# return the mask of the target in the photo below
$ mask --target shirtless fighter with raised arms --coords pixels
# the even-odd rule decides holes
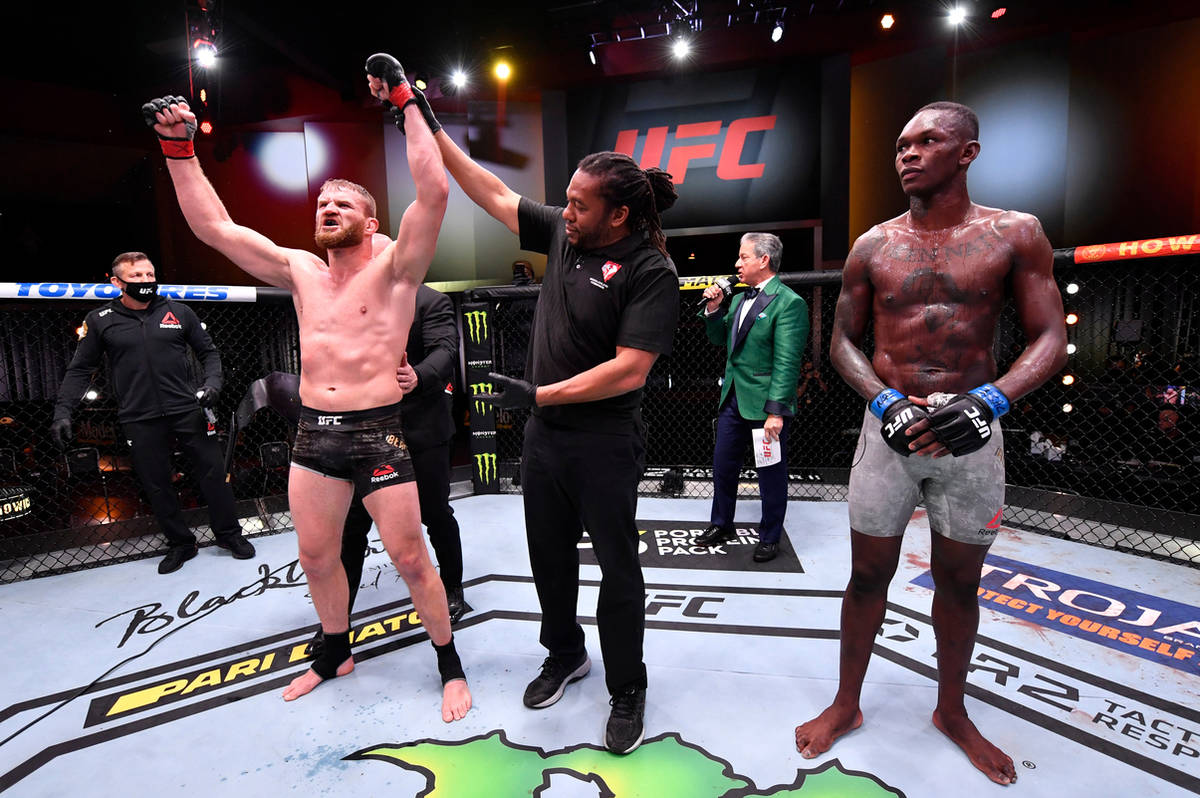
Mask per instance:
[[[918,500],[924,499],[932,532],[931,568],[935,586],[932,615],[938,646],[938,700],[932,720],[991,781],[1007,785],[1017,779],[1011,758],[983,737],[966,714],[963,691],[979,621],[977,596],[982,564],[1000,521],[1004,498],[1003,446],[998,419],[1014,400],[1042,384],[1065,364],[1066,340],[1062,301],[1052,274],[1052,249],[1035,216],[980,206],[969,201],[965,173],[980,151],[977,115],[957,103],[933,103],[917,111],[897,140],[895,165],[911,207],[907,213],[873,228],[856,241],[845,264],[831,342],[831,359],[843,378],[869,402],[848,488],[853,569],[841,608],[840,686],[831,706],[795,730],[796,746],[805,758],[814,758],[863,722],[858,702],[874,640],[884,616],[887,588],[897,568],[903,534]],[[1009,371],[998,378],[993,349],[997,320],[1007,296],[1012,296],[1028,344]],[[868,322],[874,320],[874,354],[870,360],[861,349]]]
[[[323,680],[350,673],[355,666],[349,647],[348,586],[340,559],[342,524],[356,486],[392,561],[409,588],[414,605],[435,648],[443,684],[442,719],[447,722],[463,718],[471,706],[471,697],[452,639],[445,591],[427,552],[421,529],[413,470],[400,428],[399,404],[403,395],[395,377],[414,314],[415,294],[432,259],[447,200],[448,184],[440,155],[398,62],[387,55],[374,55],[366,63],[371,94],[400,108],[407,124],[407,156],[417,195],[403,215],[396,241],[373,255],[372,238],[378,228],[374,200],[364,188],[346,180],[328,180],[317,200],[315,242],[327,251],[328,264],[308,251],[281,248],[258,233],[233,222],[191,151],[196,119],[182,98],[168,97],[148,103],[142,110],[160,138],[182,212],[195,235],[255,277],[292,292],[300,328],[302,410],[289,479],[289,502],[298,538],[300,559],[324,633],[325,647],[307,672],[293,680],[282,696],[290,701],[307,693]]]

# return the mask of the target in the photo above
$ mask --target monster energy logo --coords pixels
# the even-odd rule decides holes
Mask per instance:
[[[487,311],[471,311],[464,314],[468,324],[468,332],[471,342],[475,344],[481,344],[484,339],[488,337],[487,320]]]
[[[493,393],[493,383],[472,383],[470,387],[472,395],[476,396],[482,393]],[[475,411],[481,414],[486,412],[489,403],[479,399],[474,400]]]
[[[495,481],[497,477],[497,453],[483,453],[474,455],[476,461],[480,484],[486,484]]]

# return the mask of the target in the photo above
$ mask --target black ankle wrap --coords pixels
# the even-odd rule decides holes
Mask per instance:
[[[337,668],[351,656],[351,651],[349,638],[350,631],[339,633],[324,633],[324,647],[320,654],[312,660],[311,667],[313,671],[323,679],[334,678],[337,674]]]
[[[459,657],[455,648],[453,637],[444,645],[440,646],[431,642],[437,655],[438,667],[443,686],[451,680],[466,678]]]

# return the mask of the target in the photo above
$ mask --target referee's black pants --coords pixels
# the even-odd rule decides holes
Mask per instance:
[[[644,467],[644,440],[639,424],[631,423],[629,431],[613,434],[555,427],[531,415],[525,427],[521,475],[530,560],[542,614],[540,641],[554,656],[570,660],[579,657],[585,650],[583,630],[577,619],[579,564],[577,544],[586,528],[602,575],[596,614],[607,686],[611,694],[630,687],[645,688],[648,682],[643,657],[645,585],[638,557],[638,535],[635,519],[638,483]]]
[[[190,462],[191,475],[208,506],[211,530],[218,539],[241,534],[231,489],[226,482],[223,458],[215,436],[209,436],[207,423],[200,409],[142,421],[122,423],[123,428],[130,443],[132,464],[170,548],[196,545],[195,535],[183,519],[176,489],[172,483],[173,469],[170,460],[172,438],[176,440]]]

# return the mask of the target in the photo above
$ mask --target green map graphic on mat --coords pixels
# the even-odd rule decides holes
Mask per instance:
[[[415,798],[461,798],[465,796],[504,796],[537,795],[550,787],[551,775],[562,774],[597,785],[597,795],[618,798],[752,798],[756,796],[811,798],[906,798],[900,790],[886,786],[874,775],[845,770],[836,758],[813,771],[798,771],[794,782],[760,791],[748,778],[736,774],[728,762],[683,739],[674,731],[646,740],[634,755],[616,756],[595,745],[582,745],[552,751],[511,743],[500,729],[485,735],[457,742],[430,740],[373,746],[348,755],[346,760],[377,759],[425,775],[427,785]]]

